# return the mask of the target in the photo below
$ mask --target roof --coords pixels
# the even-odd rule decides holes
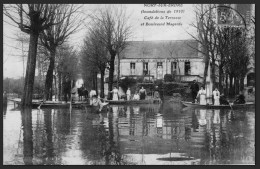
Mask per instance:
[[[121,59],[138,59],[142,58],[147,59],[152,59],[159,58],[157,59],[174,58],[200,58],[198,55],[198,51],[195,49],[198,48],[198,44],[199,43],[194,40],[162,40],[158,41],[130,41],[128,46],[126,48],[122,53],[121,55]]]

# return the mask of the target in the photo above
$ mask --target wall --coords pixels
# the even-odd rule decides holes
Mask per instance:
[[[166,73],[170,74],[171,72],[171,62],[175,60],[167,60],[167,63],[165,59],[142,59],[144,60],[136,59],[122,59],[120,62],[120,68],[121,76],[127,76],[131,75],[130,72],[130,62],[135,63],[135,75],[143,75],[143,61],[148,62],[148,71],[150,71],[150,75],[153,75],[155,78],[156,79],[158,78],[157,69],[157,62],[162,62],[163,64],[163,77]],[[184,69],[185,61],[190,61],[191,71],[191,75],[198,75],[203,77],[204,71],[204,67],[203,59],[181,59],[179,62],[180,71],[179,75],[184,75]],[[177,72],[179,71],[178,66],[177,64]]]

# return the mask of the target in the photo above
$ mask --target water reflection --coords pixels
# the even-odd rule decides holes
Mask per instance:
[[[59,110],[49,109],[16,111],[11,104],[8,105],[4,121],[4,164],[47,165],[73,164],[104,165],[138,165],[143,164],[174,165],[183,164],[187,165],[202,164],[255,164],[255,114],[254,110],[218,110],[192,109],[182,110],[181,104],[145,105],[121,106],[109,106],[105,108],[99,113],[95,110],[87,108],[83,110],[76,109],[71,112],[65,109]]]
[[[24,164],[27,165],[31,165],[34,163],[32,162],[33,156],[33,138],[32,121],[32,113],[31,115],[32,109],[25,109],[21,111],[22,120],[23,132],[23,146],[24,144],[23,151],[23,156]]]

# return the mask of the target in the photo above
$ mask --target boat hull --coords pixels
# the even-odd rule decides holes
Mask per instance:
[[[150,104],[159,103],[159,100],[151,99],[153,100],[117,100],[119,101],[115,100],[105,100],[105,102],[107,102],[112,105],[123,104]]]
[[[89,104],[88,102],[77,102],[70,104],[70,102],[64,102],[58,101],[60,102],[51,101],[47,101],[43,103],[41,102],[43,101],[39,101],[33,100],[32,103],[32,108],[38,108],[40,105],[40,108],[69,108],[71,104],[73,108],[79,108],[90,107],[94,107],[90,105]],[[21,103],[21,99],[9,99],[9,100],[15,102],[19,107]]]
[[[187,107],[199,108],[214,109],[238,109],[249,108],[253,108],[255,107],[255,103],[253,102],[249,102],[245,104],[241,104],[225,105],[201,105],[196,103],[188,102],[182,102],[183,105]]]

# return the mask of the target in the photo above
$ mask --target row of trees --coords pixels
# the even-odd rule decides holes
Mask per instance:
[[[71,35],[79,30],[82,25],[82,21],[80,13],[81,6],[75,5],[59,4],[61,5],[53,4],[9,4],[4,6],[4,15],[6,16],[18,26],[21,31],[29,35],[28,42],[29,46],[26,73],[24,83],[24,87],[22,99],[22,107],[31,106],[36,65],[38,61],[38,71],[39,79],[44,81],[44,89],[43,93],[46,100],[51,100],[53,93],[53,86],[58,86],[58,97],[61,98],[63,85],[66,78],[70,81],[77,77],[77,73],[81,73],[85,82],[92,78],[92,83],[97,89],[97,73],[101,73],[101,97],[104,97],[104,75],[107,68],[109,69],[109,90],[112,90],[114,71],[114,67],[115,57],[120,55],[120,53],[128,45],[127,40],[131,34],[131,26],[128,25],[126,13],[123,8],[106,8],[87,16],[93,21],[87,28],[88,33],[84,40],[84,44],[80,53],[81,59],[81,65],[78,65],[79,61],[78,59],[79,53],[65,43]]]
[[[94,87],[96,83],[96,79],[97,73],[101,73],[101,83],[100,96],[104,98],[104,76],[107,69],[109,70],[109,75],[108,90],[111,91],[113,86],[114,78],[115,63],[116,55],[120,60],[120,54],[129,44],[127,40],[130,38],[132,32],[131,27],[128,22],[128,16],[126,15],[126,11],[122,6],[117,8],[113,6],[110,8],[101,9],[94,14],[91,14],[90,17],[92,19],[92,23],[87,26],[88,32],[87,36],[85,37],[84,44],[81,50],[81,56],[82,70],[85,75],[88,71],[88,74],[85,80],[92,79],[93,85]],[[110,95],[109,99],[112,97]],[[117,73],[120,74],[120,72]]]
[[[220,91],[223,92],[224,85],[227,93],[232,96],[232,95],[236,94],[244,88],[244,79],[248,71],[248,67],[250,63],[250,59],[254,57],[254,53],[249,47],[255,40],[248,36],[249,29],[249,25],[245,25],[244,27],[221,27],[217,25],[216,17],[216,11],[217,5],[202,5],[196,5],[196,17],[197,23],[193,23],[192,26],[198,30],[198,36],[190,34],[199,44],[200,48],[194,48],[204,55],[205,66],[204,75],[204,84],[206,83],[206,79],[208,70],[209,62],[211,65],[211,78],[213,82],[213,88],[215,88],[217,83],[218,83]],[[216,74],[218,67],[219,81],[216,81]]]
[[[44,93],[44,97],[48,100],[52,98],[52,94],[53,74],[55,67],[56,60],[58,47],[62,45],[66,41],[70,35],[74,33],[79,29],[80,25],[81,18],[79,17],[79,13],[80,6],[75,5],[59,4],[9,4],[3,6],[4,15],[6,16],[18,26],[21,31],[29,35],[29,49],[28,53],[26,73],[25,77],[24,88],[22,99],[22,107],[30,107],[31,105],[34,82],[37,55],[43,54],[46,59],[38,59],[40,60],[49,62],[46,76]],[[59,74],[64,67],[59,66]],[[42,48],[42,52],[37,52],[38,48]],[[62,66],[64,60],[60,58]],[[69,77],[72,77],[71,73]],[[61,73],[60,76],[61,79]]]

